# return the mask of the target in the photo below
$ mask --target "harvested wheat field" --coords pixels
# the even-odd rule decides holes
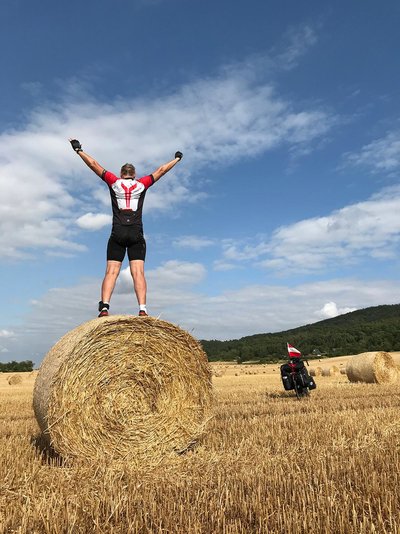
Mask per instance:
[[[238,533],[328,533],[355,534],[364,533],[395,534],[400,532],[400,476],[400,384],[374,384],[352,383],[342,374],[316,378],[317,388],[308,399],[297,400],[292,393],[283,391],[277,365],[253,366],[244,372],[235,365],[213,364],[216,401],[215,416],[201,441],[194,450],[168,459],[151,468],[130,463],[128,459],[116,469],[101,462],[64,464],[61,459],[43,450],[32,406],[34,375],[11,387],[4,374],[0,376],[1,425],[0,430],[0,533],[116,533],[177,533],[181,534]]]

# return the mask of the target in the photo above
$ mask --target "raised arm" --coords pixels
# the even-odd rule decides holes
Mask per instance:
[[[175,154],[175,158],[169,162],[162,165],[155,171],[152,174],[154,181],[158,180],[165,174],[169,171],[181,160],[183,156],[182,152],[178,151]]]
[[[81,158],[85,162],[88,167],[100,177],[102,177],[103,173],[105,169],[93,158],[84,152],[82,149],[81,143],[76,139],[69,139],[70,142],[73,149]]]

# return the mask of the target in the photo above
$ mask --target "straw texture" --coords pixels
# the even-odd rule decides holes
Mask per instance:
[[[400,368],[400,353],[398,352],[393,352],[395,353],[391,353],[391,355],[395,364],[398,367],[396,368]]]
[[[399,372],[390,354],[386,352],[366,352],[351,357],[348,361],[346,367],[346,373],[350,382],[379,383],[391,383],[397,381],[399,377]]]
[[[206,356],[199,343],[185,331],[170,323],[150,317],[110,316],[85,323],[71,331],[59,340],[44,358],[34,388],[34,410],[39,425],[47,440],[59,454],[66,458],[92,459],[100,457],[118,461],[133,458],[140,461],[154,461],[171,452],[181,452],[193,445],[201,436],[211,415],[212,399],[211,372]]]

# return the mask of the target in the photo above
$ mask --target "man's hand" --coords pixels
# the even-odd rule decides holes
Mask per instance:
[[[159,179],[173,168],[182,159],[183,155],[181,151],[177,151],[176,150],[174,159],[160,166],[157,170],[152,173],[151,173],[155,181],[159,180]]]
[[[71,139],[69,140],[74,151],[78,153],[83,151],[82,148],[81,143],[76,139]]]

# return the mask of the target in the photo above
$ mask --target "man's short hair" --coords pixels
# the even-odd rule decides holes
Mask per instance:
[[[121,168],[121,172],[120,170],[121,175],[127,173],[131,171],[131,172],[135,173],[135,167],[130,163],[125,163]]]

